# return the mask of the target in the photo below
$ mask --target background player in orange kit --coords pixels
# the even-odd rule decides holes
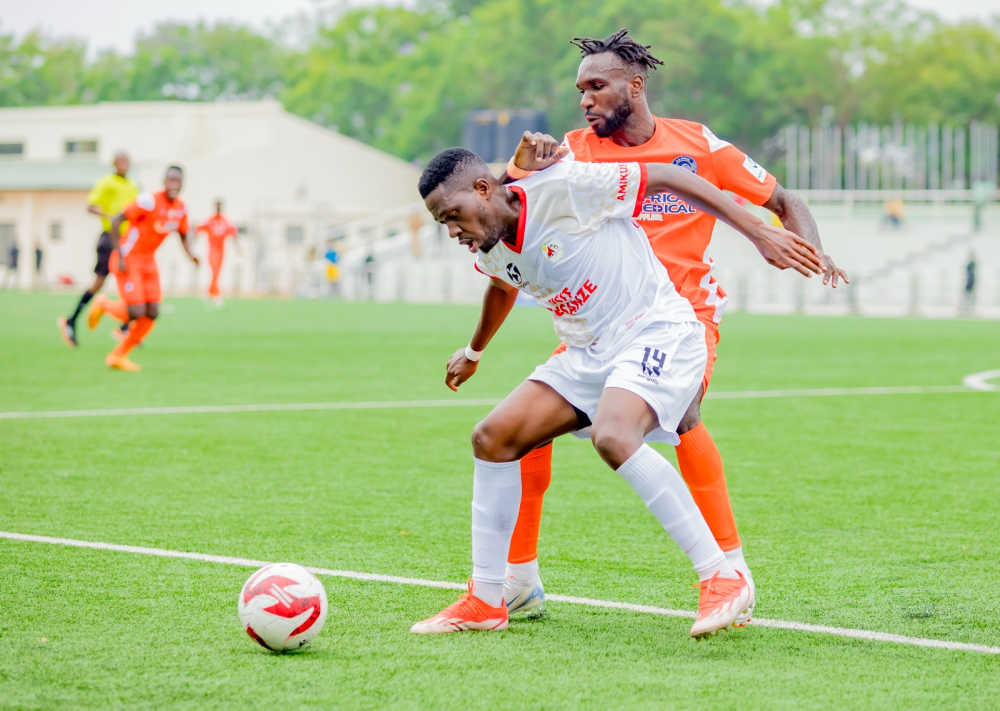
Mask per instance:
[[[196,227],[196,233],[207,233],[209,248],[208,255],[208,261],[212,274],[212,278],[208,291],[208,295],[217,305],[221,306],[223,301],[219,287],[219,278],[224,257],[225,242],[227,238],[237,238],[238,229],[222,214],[222,201],[217,201],[215,206],[216,212],[204,222]]]
[[[154,256],[157,249],[171,232],[177,232],[189,257],[197,266],[198,260],[190,250],[187,239],[189,228],[186,206],[179,196],[183,181],[183,170],[177,166],[169,166],[164,177],[164,189],[156,193],[142,193],[113,219],[111,232],[113,249],[109,266],[116,277],[120,295],[131,324],[128,335],[106,358],[107,364],[113,368],[138,372],[140,367],[128,359],[129,352],[144,339],[153,326],[159,310],[159,303],[162,297],[158,270]],[[102,311],[121,310],[122,302],[103,301],[95,306],[95,320],[99,319]],[[118,237],[121,224],[125,219],[131,224],[123,242]]]
[[[583,52],[577,83],[589,128],[568,132],[557,155],[538,136],[537,151],[520,151],[508,168],[509,178],[520,179],[529,171],[547,168],[557,158],[590,162],[640,161],[646,163],[672,163],[773,212],[787,229],[808,241],[819,254],[823,267],[823,283],[835,286],[846,276],[822,250],[816,224],[805,204],[782,188],[770,174],[739,149],[715,136],[707,127],[695,122],[652,116],[646,99],[647,70],[663,64],[622,30],[603,40],[577,38],[574,42]],[[728,297],[712,277],[713,261],[706,255],[716,219],[666,192],[646,198],[638,217],[658,259],[663,263],[679,293],[690,301],[700,322],[706,326],[708,362],[699,392],[677,428],[681,440],[676,450],[681,473],[727,559],[752,582],[728,494],[721,455],[700,417],[700,402],[711,380],[719,335],[718,328]],[[538,573],[537,543],[543,498],[551,477],[551,443],[522,458],[522,503],[510,550],[505,598],[511,612],[539,608],[545,596]],[[809,277],[810,269],[778,244],[755,244],[767,262],[779,268],[793,268]]]

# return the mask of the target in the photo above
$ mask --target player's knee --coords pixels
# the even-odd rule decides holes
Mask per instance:
[[[700,413],[697,412],[691,413],[690,412],[685,414],[679,423],[677,429],[677,435],[683,435],[698,426],[701,421],[700,418]]]
[[[614,424],[599,426],[595,424],[592,429],[591,437],[593,445],[603,460],[612,468],[616,469],[629,459],[642,444],[642,438],[640,434]]]
[[[145,315],[149,318],[155,320],[158,316],[158,308],[156,304],[147,304],[146,311]]]
[[[704,390],[700,389],[694,400],[690,405],[678,424],[677,429],[677,434],[682,435],[695,428],[701,422],[700,413],[700,404]]]
[[[509,438],[488,422],[484,420],[474,427],[472,435],[472,444],[474,456],[479,459],[490,461],[512,461],[518,458],[511,445]]]

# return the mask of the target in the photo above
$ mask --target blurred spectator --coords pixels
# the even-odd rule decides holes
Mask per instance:
[[[408,221],[411,234],[411,250],[414,258],[421,258],[421,250],[419,238],[419,234],[423,224],[422,212],[412,212]]]
[[[367,292],[367,298],[374,301],[375,295],[375,258],[373,252],[369,252],[364,261],[364,280]]]
[[[340,272],[339,261],[338,245],[336,241],[331,239],[326,242],[326,248],[324,256],[327,263],[326,270],[326,276],[328,284],[328,291],[329,295],[339,295],[340,291],[340,280],[341,276]]]
[[[982,178],[974,182],[972,187],[973,193],[973,227],[976,232],[981,231],[981,218],[984,207],[993,201],[996,188],[992,183]]]
[[[44,285],[44,279],[42,273],[42,268],[44,256],[43,250],[40,244],[35,244],[35,286]]]
[[[962,311],[967,313],[973,311],[975,304],[976,274],[977,266],[976,258],[974,253],[970,252],[969,260],[966,266],[966,277],[962,305]]]
[[[884,208],[884,212],[883,225],[892,227],[893,229],[897,229],[901,226],[905,213],[904,203],[900,200],[890,200],[885,203]]]
[[[17,274],[19,258],[19,249],[16,242],[11,244],[7,257],[7,269],[4,278],[4,288],[10,288],[12,280],[15,287],[17,283]]]

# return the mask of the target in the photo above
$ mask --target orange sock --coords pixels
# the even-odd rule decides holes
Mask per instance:
[[[675,448],[681,473],[720,547],[724,551],[733,550],[741,545],[728,492],[721,455],[704,423],[699,423],[695,428],[680,436],[681,444]]]
[[[119,301],[113,301],[102,294],[97,296],[97,304],[108,314],[123,323],[127,323],[129,320],[127,305],[123,302]]]
[[[155,323],[154,320],[146,316],[142,316],[131,324],[127,337],[120,342],[110,354],[114,357],[120,357],[127,356],[130,351],[144,339]]]
[[[522,496],[518,516],[512,538],[507,562],[515,564],[531,562],[537,558],[537,548],[543,500],[551,479],[552,442],[533,451],[521,459]]]

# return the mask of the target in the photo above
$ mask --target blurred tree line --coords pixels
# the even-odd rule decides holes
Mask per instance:
[[[780,0],[764,8],[748,0],[423,0],[412,9],[382,6],[321,11],[300,20],[298,33],[278,30],[263,33],[235,24],[162,25],[137,39],[133,55],[104,51],[91,58],[82,42],[30,34],[19,39],[0,30],[0,106],[48,105],[130,100],[227,100],[277,98],[290,111],[410,160],[425,160],[437,150],[460,142],[465,111],[478,108],[533,108],[547,111],[553,134],[584,125],[574,81],[580,53],[568,41],[575,36],[603,37],[624,26],[666,64],[650,76],[650,100],[654,113],[703,121],[719,135],[768,157],[776,148],[772,139],[786,123],[913,122],[1000,121],[1000,21],[950,24],[893,0]]]

